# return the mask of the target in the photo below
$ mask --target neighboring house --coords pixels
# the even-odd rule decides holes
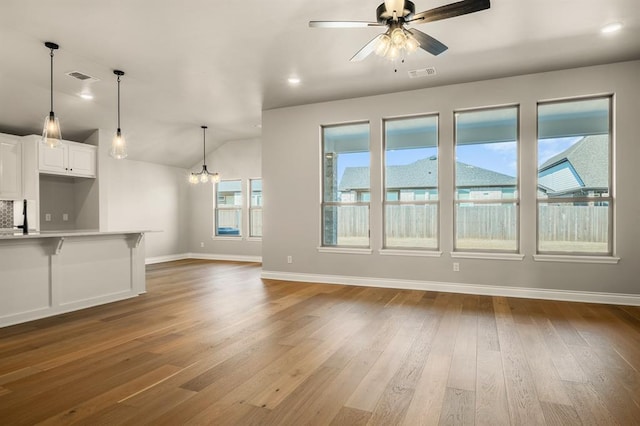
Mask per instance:
[[[538,190],[540,195],[554,198],[591,196],[608,193],[609,184],[608,167],[608,135],[593,135],[584,137],[569,148],[545,161],[539,168]],[[437,199],[437,157],[433,156],[406,165],[389,167],[386,178],[388,201],[405,201]],[[486,169],[456,161],[456,182],[459,198],[463,200],[494,199],[511,198],[516,186],[516,178]],[[346,167],[337,189],[341,192],[341,201],[369,201],[369,167]]]
[[[568,197],[595,196],[608,193],[609,184],[608,165],[609,140],[608,135],[593,135],[584,137],[565,151],[552,157],[541,165],[539,169],[539,191],[550,198],[559,197]]]
[[[386,179],[387,201],[403,201],[426,200],[437,198],[437,184],[438,164],[436,155],[405,165],[388,167]],[[457,161],[457,183],[460,199],[501,199],[506,194],[513,194],[516,184],[516,178]],[[341,194],[341,201],[369,201],[369,167],[346,167],[338,187]]]

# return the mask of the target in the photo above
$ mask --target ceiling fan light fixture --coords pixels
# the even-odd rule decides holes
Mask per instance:
[[[382,34],[378,39],[378,43],[375,49],[376,56],[377,55],[383,57],[385,56],[388,50],[391,43],[391,41],[390,37],[386,34]]]
[[[391,41],[392,43],[400,48],[404,47],[407,38],[402,28],[398,27],[394,29],[393,29],[391,33]]]
[[[398,59],[400,55],[400,49],[395,45],[391,45],[388,50],[386,56],[386,58],[393,61],[394,60]]]
[[[415,52],[420,46],[420,44],[412,34],[405,30],[406,41],[405,44],[405,49],[409,54]]]

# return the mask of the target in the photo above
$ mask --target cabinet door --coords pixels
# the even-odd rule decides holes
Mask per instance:
[[[70,144],[68,153],[69,159],[69,174],[76,176],[91,177],[96,177],[96,147],[88,145]]]
[[[59,174],[67,174],[67,145],[63,143],[59,146],[55,148],[52,148],[40,143],[38,148],[39,154],[39,168],[40,172]]]
[[[0,135],[0,199],[22,199],[22,145],[20,140]]]

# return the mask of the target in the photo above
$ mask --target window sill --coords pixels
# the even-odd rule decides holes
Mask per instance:
[[[391,249],[381,249],[377,252],[381,255],[390,256],[404,256],[427,257],[442,257],[442,251],[436,251],[418,250],[420,249],[413,250]]]
[[[350,254],[369,255],[373,253],[372,249],[368,248],[359,248],[337,247],[317,247],[317,251],[321,253],[329,253],[346,254]]]
[[[249,237],[245,240],[247,241],[256,242],[261,242],[262,240],[262,238],[260,237]]]
[[[511,253],[502,253],[472,252],[451,252],[451,258],[478,259],[500,260],[517,261],[521,261],[525,258],[523,254]]]
[[[534,255],[533,257],[535,261],[548,262],[577,263],[604,264],[618,264],[620,259],[619,257],[607,256],[589,256],[567,255]]]
[[[234,236],[236,237],[230,236],[212,236],[212,240],[225,241],[243,241],[244,239],[243,237],[239,236]]]

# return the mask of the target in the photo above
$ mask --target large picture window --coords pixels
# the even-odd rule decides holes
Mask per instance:
[[[454,250],[517,252],[519,247],[518,224],[518,202],[519,198],[518,183],[518,107],[513,106],[460,112],[455,112],[455,229]]]
[[[538,200],[538,228],[537,249],[538,253],[612,254],[612,205],[613,201],[611,187],[611,97],[595,98],[538,104]]]
[[[385,149],[384,166],[385,173],[384,186],[384,247],[399,249],[438,249],[438,116],[426,116],[384,120]]]
[[[322,245],[329,247],[335,246],[356,247],[369,247],[370,166],[369,127],[368,123],[351,124],[330,126],[322,126]]]
[[[215,236],[230,237],[242,237],[242,180],[223,180],[216,184],[215,232]]]
[[[250,237],[261,238],[262,236],[262,210],[263,202],[262,179],[249,179],[249,191],[250,195],[249,206],[249,231]]]

